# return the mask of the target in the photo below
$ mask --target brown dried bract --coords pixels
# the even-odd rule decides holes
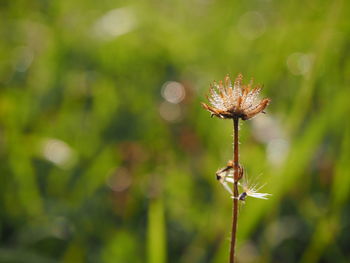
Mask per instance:
[[[248,120],[264,110],[271,100],[267,98],[260,100],[257,98],[261,90],[261,86],[252,87],[253,85],[252,81],[246,85],[242,84],[243,77],[240,73],[235,80],[232,87],[231,78],[227,75],[223,84],[222,80],[218,83],[214,82],[214,84],[210,86],[209,94],[207,97],[211,105],[205,103],[201,103],[203,107],[213,115],[223,119],[241,118],[243,120]]]

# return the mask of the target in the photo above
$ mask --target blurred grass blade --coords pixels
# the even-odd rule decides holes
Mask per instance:
[[[148,220],[147,239],[148,263],[166,263],[166,239],[165,226],[164,211],[163,202],[161,198],[151,199],[148,212]]]

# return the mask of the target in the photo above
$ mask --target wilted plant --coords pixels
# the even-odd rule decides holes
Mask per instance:
[[[238,201],[245,201],[247,196],[263,199],[266,199],[269,194],[257,192],[262,188],[255,185],[249,185],[248,180],[244,174],[244,169],[239,163],[239,150],[238,145],[239,119],[246,120],[251,119],[259,113],[263,112],[271,100],[267,98],[260,100],[258,98],[261,89],[261,85],[253,88],[252,80],[247,86],[242,84],[243,77],[240,73],[235,80],[233,86],[230,77],[226,75],[224,83],[221,81],[210,86],[208,98],[210,104],[202,103],[202,106],[211,113],[211,116],[215,116],[224,119],[233,119],[234,134],[233,149],[233,160],[228,162],[227,166],[221,169],[216,172],[216,178],[222,183],[225,188],[231,195],[233,199],[233,210],[230,255],[230,263],[235,262],[235,247],[237,227],[238,211]],[[243,191],[240,193],[237,186],[242,186]],[[227,183],[233,183],[232,190]],[[240,179],[243,179],[241,184]]]

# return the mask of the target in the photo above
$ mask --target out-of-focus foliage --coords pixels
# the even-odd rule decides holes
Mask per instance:
[[[228,72],[233,77],[242,71],[247,83],[251,77],[264,85],[263,95],[273,99],[266,113],[241,125],[241,160],[249,176],[267,184],[263,190],[273,195],[268,201],[248,199],[240,210],[238,236],[238,256],[241,262],[349,262],[350,198],[350,124],[349,120],[350,76],[350,2],[341,0],[327,1],[279,1],[267,0],[245,1],[215,1],[211,0],[169,1],[13,0],[0,2],[0,174],[0,262],[44,263],[49,262],[146,262],[153,263],[176,262],[227,262],[231,219],[231,199],[215,179],[214,173],[232,157],[232,123],[211,117],[200,107],[211,81],[222,79]]]

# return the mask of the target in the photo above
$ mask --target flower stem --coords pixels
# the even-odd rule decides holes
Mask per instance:
[[[234,132],[233,154],[234,170],[234,178],[233,191],[234,195],[233,202],[233,207],[232,226],[231,237],[230,258],[230,263],[234,263],[235,261],[235,252],[236,234],[237,230],[238,212],[238,185],[237,185],[239,178],[239,159],[238,138],[238,128],[239,118],[235,117],[233,120]]]

